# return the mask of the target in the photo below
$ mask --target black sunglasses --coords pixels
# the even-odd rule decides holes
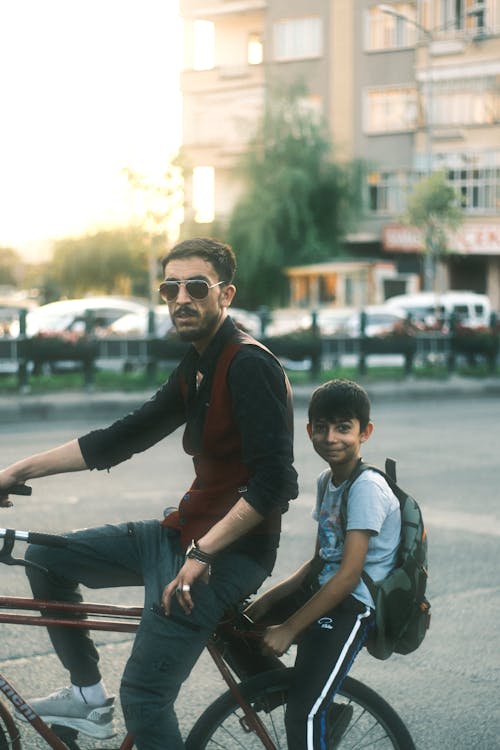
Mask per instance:
[[[182,283],[185,287],[186,291],[191,298],[198,300],[205,299],[208,295],[210,289],[226,283],[222,281],[210,285],[206,280],[200,279],[188,279],[186,280],[168,280],[161,283],[158,290],[161,297],[164,301],[172,301],[176,299],[179,293]]]

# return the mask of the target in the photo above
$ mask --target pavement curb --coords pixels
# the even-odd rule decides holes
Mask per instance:
[[[153,390],[130,393],[115,392],[111,393],[94,392],[83,390],[77,392],[39,395],[21,394],[10,396],[0,396],[0,424],[9,424],[28,421],[51,421],[75,419],[86,419],[101,423],[121,416],[135,409],[152,396]],[[403,381],[390,381],[382,383],[372,383],[359,379],[366,389],[373,404],[385,400],[402,401],[427,400],[449,398],[476,398],[500,395],[500,378],[488,378],[476,380],[452,376],[444,381],[420,380],[409,378]],[[307,406],[310,396],[316,384],[296,386],[293,389],[295,406]]]

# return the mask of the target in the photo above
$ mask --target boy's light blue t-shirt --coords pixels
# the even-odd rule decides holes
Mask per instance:
[[[383,477],[375,471],[365,470],[355,481],[349,490],[347,513],[347,530],[363,530],[371,532],[364,569],[374,581],[382,580],[394,567],[401,534],[401,518],[399,502]],[[319,576],[319,581],[322,586],[339,569],[343,551],[344,541],[340,521],[340,503],[347,480],[338,487],[334,486],[330,476],[323,497],[321,489],[324,485],[326,474],[330,475],[330,469],[326,469],[318,478],[316,506],[313,512],[313,518],[318,522],[319,554],[326,562]],[[361,579],[352,593],[357,599],[371,607],[375,606],[365,583]]]

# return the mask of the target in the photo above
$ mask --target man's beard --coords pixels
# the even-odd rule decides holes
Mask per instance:
[[[209,336],[217,326],[220,318],[220,311],[212,314],[207,314],[202,317],[199,312],[187,306],[185,306],[176,311],[173,317],[173,324],[180,339],[187,342],[195,342]],[[193,327],[190,326],[185,328],[182,327],[182,321],[186,319],[178,316],[178,312],[185,312],[191,315],[190,321],[194,323]],[[179,322],[181,322],[181,326],[179,329]]]

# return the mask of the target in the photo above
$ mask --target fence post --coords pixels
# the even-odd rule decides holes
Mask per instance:
[[[416,346],[409,346],[407,351],[405,353],[405,358],[404,373],[406,377],[410,376],[412,374],[414,358],[416,349]],[[406,317],[407,333],[410,334],[412,326],[412,316],[411,312],[408,312]],[[412,338],[412,344],[415,342]]]
[[[26,328],[27,310],[23,308],[19,310],[19,324],[18,347],[18,384],[20,391],[24,392],[29,391],[26,344]]]
[[[266,332],[267,327],[270,321],[271,317],[269,309],[267,306],[260,306],[257,311],[260,321],[260,334],[261,338],[265,338]]]
[[[94,389],[95,383],[95,369],[94,352],[90,350],[84,357],[83,362],[84,382],[86,389],[90,391]],[[93,310],[85,310],[85,334],[86,338],[92,341],[95,324],[95,315]]]
[[[157,358],[152,355],[151,341],[156,337],[156,321],[154,308],[150,307],[148,311],[147,338],[147,359],[146,370],[148,382],[152,384],[155,378],[157,370]]]
[[[457,321],[456,317],[452,312],[449,317],[448,326],[449,324],[450,345],[447,366],[448,374],[454,374],[456,367],[456,349],[457,345],[456,340],[457,331],[456,333]]]
[[[359,375],[365,375],[367,370],[366,363],[366,349],[365,345],[366,339],[366,334],[367,314],[365,310],[361,310],[360,315],[359,349],[358,371]]]
[[[489,325],[491,331],[492,341],[492,346],[488,356],[488,366],[491,374],[495,374],[496,371],[497,361],[499,350],[499,332],[497,331],[498,319],[497,313],[491,311]]]
[[[321,372],[322,349],[321,344],[320,332],[318,324],[318,314],[316,310],[313,310],[311,314],[311,330],[313,341],[313,348],[311,360],[311,373],[313,377],[317,378],[320,376]]]

